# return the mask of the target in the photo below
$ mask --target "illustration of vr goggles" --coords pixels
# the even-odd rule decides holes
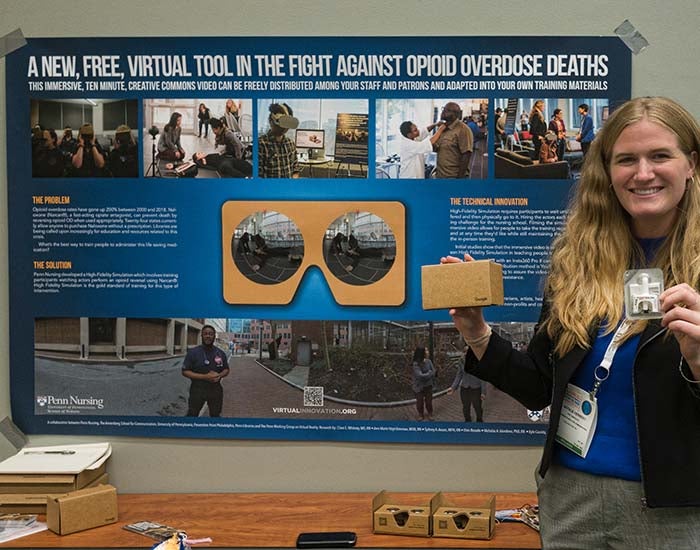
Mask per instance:
[[[307,269],[314,266],[322,272],[336,302],[342,305],[401,305],[405,299],[405,208],[400,202],[364,201],[227,201],[222,207],[223,293],[226,302],[233,304],[287,304],[291,302]]]

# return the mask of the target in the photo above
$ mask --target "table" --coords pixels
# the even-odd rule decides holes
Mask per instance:
[[[211,494],[118,494],[119,521],[114,524],[63,536],[46,531],[1,544],[0,548],[150,548],[155,542],[150,538],[124,530],[123,525],[145,520],[157,522],[185,530],[191,538],[212,537],[213,543],[195,548],[293,548],[299,531],[353,531],[357,533],[357,548],[505,548],[541,549],[538,533],[521,523],[497,524],[494,539],[487,541],[384,535],[375,535],[371,533],[372,493],[218,493]],[[496,509],[514,508],[536,502],[534,493],[496,493]],[[444,493],[456,505],[480,507],[492,493]],[[428,493],[401,493],[401,502],[407,504],[424,502],[432,496]]]
[[[324,165],[327,167],[332,163],[333,159],[329,157],[315,158],[317,159],[305,157],[301,158],[302,157],[298,158],[298,163],[303,166],[309,166],[309,177],[313,178],[314,176],[313,170],[314,166],[320,167]],[[327,170],[328,172],[329,168],[328,167]]]

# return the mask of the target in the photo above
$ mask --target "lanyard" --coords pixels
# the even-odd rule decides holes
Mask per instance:
[[[594,375],[595,381],[592,389],[590,393],[591,399],[595,399],[596,395],[599,390],[602,383],[609,377],[614,357],[619,348],[620,342],[624,336],[632,326],[633,321],[625,318],[619,325],[608,346],[601,362],[594,370]]]

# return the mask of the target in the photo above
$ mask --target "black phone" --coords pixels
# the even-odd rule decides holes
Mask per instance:
[[[307,548],[311,549],[320,548],[346,548],[355,546],[357,539],[356,533],[352,532],[317,532],[313,533],[303,533],[299,534],[296,543],[296,547],[302,549]]]

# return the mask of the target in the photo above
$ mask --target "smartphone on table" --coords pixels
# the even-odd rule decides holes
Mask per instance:
[[[346,548],[355,546],[357,539],[356,533],[352,532],[311,532],[299,534],[296,543],[296,548],[303,549],[338,548]]]

